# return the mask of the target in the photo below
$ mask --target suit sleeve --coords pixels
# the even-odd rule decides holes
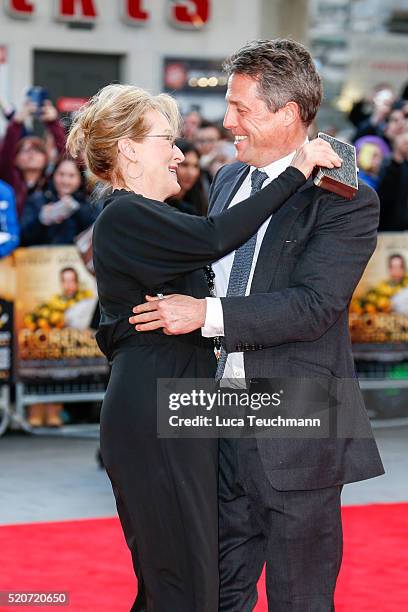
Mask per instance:
[[[242,345],[249,344],[264,348],[292,342],[316,340],[328,330],[348,306],[351,297],[376,246],[379,211],[379,201],[375,192],[365,186],[361,186],[356,198],[351,201],[341,199],[337,196],[323,194],[317,198],[316,205],[320,207],[317,224],[307,245],[300,257],[291,276],[290,287],[265,294],[256,294],[245,297],[221,298],[223,310],[226,348],[228,352],[242,351]]]
[[[94,242],[94,248],[105,251],[105,257],[109,257],[119,271],[132,276],[141,283],[149,282],[149,286],[160,285],[178,276],[200,268],[219,259],[245,242],[255,233],[265,220],[285,202],[306,180],[303,174],[291,166],[261,191],[217,216],[206,218],[181,213],[168,205],[151,200],[142,199],[136,200],[137,196],[127,195],[111,203],[103,214],[103,223],[96,223]]]

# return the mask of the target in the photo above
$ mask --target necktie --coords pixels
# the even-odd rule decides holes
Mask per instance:
[[[252,265],[252,262],[256,244],[257,234],[254,234],[245,244],[238,248],[235,252],[233,263],[229,279],[226,297],[237,296],[244,296],[246,291]],[[251,196],[260,190],[264,181],[266,180],[267,176],[265,172],[255,169],[251,175]],[[222,378],[227,360],[227,352],[222,345],[215,378],[218,380]]]

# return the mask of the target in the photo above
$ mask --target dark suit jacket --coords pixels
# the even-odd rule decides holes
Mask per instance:
[[[260,250],[249,296],[221,298],[224,316],[225,344],[227,352],[244,352],[245,376],[251,380],[278,377],[325,379],[335,393],[334,420],[331,413],[329,438],[303,439],[259,438],[257,442],[261,458],[271,484],[279,490],[315,489],[356,481],[380,475],[384,471],[372,433],[355,373],[348,324],[348,306],[353,292],[375,248],[379,215],[379,200],[374,191],[364,184],[360,184],[358,194],[350,201],[316,187],[311,179],[272,216]],[[210,214],[217,214],[229,204],[248,172],[249,167],[238,162],[221,168],[214,181],[210,193]]]

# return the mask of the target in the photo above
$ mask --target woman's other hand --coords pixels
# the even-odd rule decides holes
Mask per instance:
[[[328,142],[320,138],[317,138],[302,145],[297,151],[291,163],[291,166],[295,167],[304,174],[307,179],[309,177],[316,166],[322,166],[328,168],[340,167],[342,163],[341,159],[333,149]]]

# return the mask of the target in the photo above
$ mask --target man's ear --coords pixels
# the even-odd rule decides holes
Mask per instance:
[[[300,118],[299,107],[297,103],[293,101],[289,101],[282,109],[284,120],[284,126],[290,126]]]
[[[136,150],[135,151],[136,146],[134,142],[129,138],[123,138],[118,140],[118,149],[121,154],[125,156],[128,160],[133,162],[137,161]]]

